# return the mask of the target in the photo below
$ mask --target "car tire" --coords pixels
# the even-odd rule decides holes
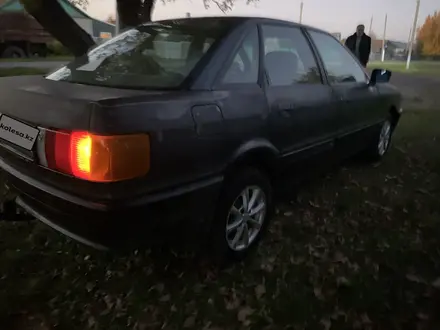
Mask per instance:
[[[394,126],[391,118],[387,118],[381,125],[376,136],[373,141],[367,149],[365,155],[367,160],[372,161],[378,161],[382,159],[385,155],[389,149],[391,142]]]
[[[8,46],[10,47],[6,47],[6,48],[3,52],[1,57],[6,58],[25,58],[26,56],[26,54],[24,50],[18,47],[14,46]]]
[[[234,174],[226,178],[223,189],[220,196],[214,217],[209,241],[211,258],[214,257],[216,262],[238,261],[243,259],[249,252],[255,248],[267,229],[272,212],[273,206],[272,186],[268,176],[256,168],[246,167],[234,172]]]

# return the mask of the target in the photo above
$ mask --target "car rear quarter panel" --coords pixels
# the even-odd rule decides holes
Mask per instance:
[[[254,88],[230,90],[225,92],[226,98],[222,101],[221,106],[224,118],[225,132],[223,139],[224,143],[221,147],[225,149],[222,152],[224,158],[221,163],[223,169],[232,164],[247,153],[259,149],[265,149],[271,153],[278,154],[277,150],[270,141],[269,136],[269,124],[268,119],[270,112],[265,94],[257,84]]]
[[[118,105],[111,102],[97,102],[91,121],[91,131],[100,134],[126,134],[146,132],[150,135],[151,145],[151,169],[144,181],[146,189],[151,190],[160,189],[218,175],[237,157],[241,146],[253,140],[261,140],[266,138],[266,119],[268,115],[268,109],[264,94],[259,85],[254,88],[235,91],[186,91],[149,96],[146,100],[134,98]]]

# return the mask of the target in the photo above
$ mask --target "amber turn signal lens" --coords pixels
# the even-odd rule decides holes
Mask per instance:
[[[112,182],[130,179],[146,175],[150,168],[150,143],[149,136],[144,134],[106,136],[97,135],[86,132],[70,132],[72,133],[52,131],[46,143],[46,155],[48,159],[48,166],[53,169],[66,173],[85,180],[99,182]]]
[[[142,176],[148,173],[150,166],[150,144],[148,135],[143,134],[114,136],[102,136],[81,132],[73,132],[71,136],[71,157],[72,175],[91,181],[110,182],[124,180]]]

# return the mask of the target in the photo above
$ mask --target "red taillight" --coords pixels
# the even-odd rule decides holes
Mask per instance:
[[[49,131],[46,134],[46,155],[48,167],[55,170],[83,179],[91,181],[103,182],[118,181],[138,177],[148,173],[150,165],[150,144],[148,135],[142,134],[127,135],[105,136],[97,135],[86,132],[77,132]]]
[[[72,173],[74,176],[87,179],[91,173],[92,139],[90,135],[86,133],[80,132],[75,132],[71,134],[71,138],[70,157]]]

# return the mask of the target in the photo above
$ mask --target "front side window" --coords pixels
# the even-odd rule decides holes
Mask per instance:
[[[265,67],[269,80],[269,84],[273,86],[288,86],[299,83],[318,84],[322,82],[319,70],[311,49],[305,37],[299,28],[267,25],[262,28],[263,33],[265,60]]]
[[[332,37],[324,33],[313,31],[309,31],[310,35],[316,46],[321,57],[328,75],[330,83],[340,83],[367,82],[366,74],[363,69],[343,45]]]
[[[93,49],[86,55],[73,61],[73,62],[49,75],[46,79],[109,87],[143,89],[154,88],[178,88],[189,75],[196,65],[208,51],[212,45],[226,33],[228,26],[222,23],[206,25],[192,25],[177,21],[168,21],[164,23],[151,23],[132,29]]]
[[[239,83],[246,84],[258,82],[259,62],[259,38],[256,26],[244,39],[223,79],[223,83],[229,84],[234,83]]]

